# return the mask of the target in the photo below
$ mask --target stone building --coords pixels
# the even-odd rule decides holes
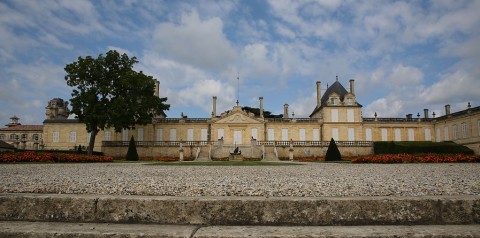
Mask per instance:
[[[0,140],[12,145],[17,149],[24,149],[33,150],[42,149],[42,143],[43,125],[23,125],[19,122],[20,118],[13,116],[9,124],[5,124],[6,128],[0,128]]]
[[[208,159],[225,157],[238,146],[246,157],[272,159],[289,157],[292,153],[295,158],[324,156],[331,137],[336,140],[343,155],[372,154],[372,141],[453,141],[467,146],[474,150],[476,154],[480,154],[480,107],[471,108],[450,114],[450,105],[446,106],[445,116],[430,117],[426,108],[422,117],[418,113],[416,119],[411,113],[403,118],[364,118],[361,111],[362,105],[356,100],[354,80],[349,80],[349,91],[336,78],[336,82],[329,86],[322,95],[321,83],[317,81],[317,104],[308,118],[289,117],[288,104],[285,104],[283,118],[268,118],[263,115],[263,97],[259,97],[259,115],[244,110],[238,104],[231,109],[218,115],[216,109],[216,95],[212,99],[212,116],[208,118],[190,118],[183,116],[179,118],[167,118],[165,114],[154,118],[151,124],[116,133],[112,128],[98,133],[95,143],[95,150],[104,152],[109,155],[121,157],[125,155],[130,137],[134,136],[140,156],[157,157],[179,157],[179,150],[183,152],[184,156],[193,159]],[[60,99],[53,99],[46,109],[47,118],[43,124],[43,137],[45,148],[52,149],[71,149],[79,145],[88,145],[89,135],[85,129],[85,125],[74,119],[68,119],[67,103]],[[159,96],[159,83],[157,82],[156,95]]]

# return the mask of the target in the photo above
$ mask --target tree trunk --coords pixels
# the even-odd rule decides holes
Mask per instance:
[[[90,135],[90,139],[88,149],[88,155],[92,155],[93,153],[94,146],[95,142],[96,135],[98,134],[98,130],[93,130]]]

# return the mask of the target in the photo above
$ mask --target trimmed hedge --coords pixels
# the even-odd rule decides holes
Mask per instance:
[[[453,142],[396,142],[390,141],[392,142],[374,142],[374,153],[377,154],[425,154],[429,153],[444,154],[462,154],[473,155],[474,151],[469,148],[465,146],[456,144]]]

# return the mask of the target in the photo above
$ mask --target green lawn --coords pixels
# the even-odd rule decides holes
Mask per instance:
[[[146,164],[148,165],[171,166],[289,166],[302,165],[297,163],[281,162],[273,162],[251,161],[215,161],[197,162],[193,161],[193,162],[186,161],[184,162],[156,162]]]

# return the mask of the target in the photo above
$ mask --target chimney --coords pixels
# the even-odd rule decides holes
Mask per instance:
[[[160,83],[157,79],[155,82],[155,96],[159,97]]]
[[[317,90],[317,107],[320,107],[321,105],[321,82],[319,81],[316,82]]]
[[[213,104],[212,117],[216,117],[216,105],[217,97],[215,96],[213,96]]]
[[[424,109],[424,118],[427,119],[429,118],[428,113],[429,110],[428,109]]]
[[[288,107],[289,105],[288,104],[284,104],[284,112],[283,117],[284,119],[288,119],[289,118],[288,113]]]
[[[259,97],[260,103],[260,111],[259,114],[260,112],[260,117],[263,118],[263,97]]]
[[[351,79],[349,80],[350,84],[350,93],[354,95],[355,95],[354,84],[354,79]]]
[[[407,113],[406,118],[411,120],[413,118],[413,114],[408,114]]]
[[[445,106],[445,115],[448,115],[446,116],[450,115],[450,105],[448,104],[446,105]]]

